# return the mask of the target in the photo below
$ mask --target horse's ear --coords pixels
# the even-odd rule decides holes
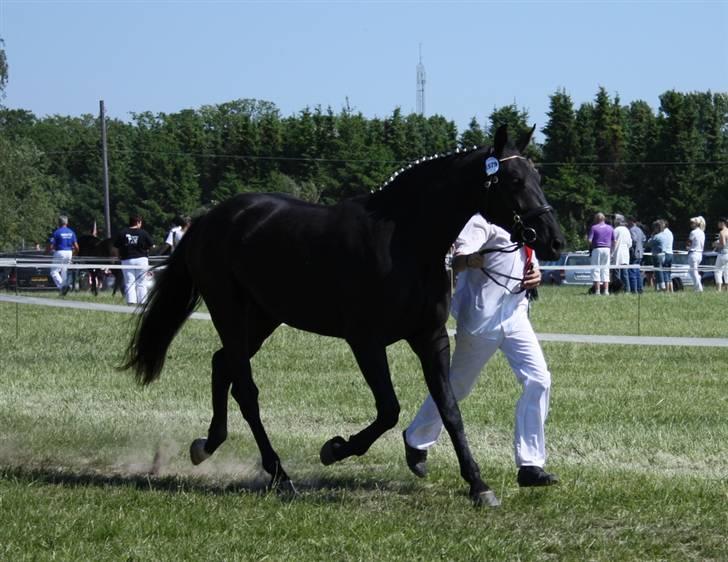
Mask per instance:
[[[501,157],[508,141],[508,128],[506,124],[499,126],[496,132],[494,140],[494,150],[497,157]]]
[[[517,144],[518,152],[523,153],[529,144],[536,128],[536,124],[535,123],[529,131],[525,132],[519,140]]]

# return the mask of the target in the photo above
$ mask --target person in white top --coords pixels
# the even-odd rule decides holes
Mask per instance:
[[[718,253],[715,264],[716,269],[715,276],[716,289],[720,292],[724,286],[728,291],[728,217],[720,217],[717,225],[719,230],[717,240],[713,243],[714,248]]]
[[[706,226],[705,219],[701,216],[690,218],[690,225],[691,231],[687,242],[689,274],[693,282],[695,292],[703,292],[703,288],[699,271],[699,266],[702,261],[705,241],[705,235],[704,231]]]
[[[165,240],[165,244],[170,247],[170,253],[174,250],[181,240],[191,223],[191,218],[188,216],[179,216],[175,221],[175,225],[169,232]]]
[[[541,276],[529,248],[519,247],[511,242],[509,233],[497,226],[490,224],[480,215],[474,215],[466,225],[455,242],[453,269],[458,275],[451,311],[457,322],[456,344],[451,363],[449,377],[456,398],[459,402],[470,393],[483,367],[499,348],[504,353],[523,390],[516,406],[514,450],[518,469],[517,481],[520,486],[544,486],[558,483],[557,477],[543,470],[546,459],[544,427],[548,412],[551,377],[542,351],[528,317],[528,304],[525,289],[534,288],[540,283]],[[425,477],[427,450],[438,441],[443,425],[432,397],[428,395],[410,426],[403,433],[407,465],[419,477]]]
[[[629,265],[630,259],[629,251],[632,245],[632,239],[631,234],[623,218],[615,222],[616,226],[613,232],[612,251],[611,260],[613,265],[618,266],[625,266]],[[629,293],[631,289],[628,268],[623,267],[617,269],[619,279],[622,283],[624,294]]]

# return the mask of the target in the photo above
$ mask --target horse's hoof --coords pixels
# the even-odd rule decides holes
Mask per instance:
[[[290,479],[286,478],[286,479],[276,481],[271,483],[271,488],[274,489],[278,496],[284,499],[293,499],[298,496],[298,492],[293,483]]]
[[[190,447],[190,455],[191,461],[194,465],[198,465],[211,456],[211,454],[207,453],[204,448],[207,440],[204,438],[198,438],[193,441]]]
[[[343,446],[348,442],[340,436],[336,436],[325,443],[320,451],[320,459],[322,464],[327,466],[332,464],[335,462],[342,460],[343,456],[338,454]]]
[[[501,504],[495,494],[492,490],[487,490],[475,494],[471,496],[471,498],[475,507],[499,507]]]

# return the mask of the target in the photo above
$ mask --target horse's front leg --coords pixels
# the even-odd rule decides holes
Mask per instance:
[[[470,485],[469,496],[476,506],[485,505],[495,507],[501,504],[493,492],[481,477],[479,468],[471,453],[466,438],[460,410],[449,380],[449,366],[450,358],[449,339],[444,325],[434,332],[423,334],[407,340],[420,360],[428,389],[439,411],[443,424],[451,439],[458,459],[461,475]]]
[[[342,436],[337,436],[326,442],[320,451],[320,460],[325,466],[353,455],[362,456],[382,434],[396,425],[398,420],[400,409],[392,383],[386,353],[386,349],[383,345],[369,342],[348,341],[362,373],[374,396],[377,413],[375,420],[360,432],[350,437],[347,442]]]

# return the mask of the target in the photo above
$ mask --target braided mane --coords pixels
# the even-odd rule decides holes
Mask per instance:
[[[425,156],[413,161],[396,171],[375,191],[371,191],[372,195],[390,188],[395,188],[399,186],[403,180],[406,181],[417,171],[421,170],[423,166],[430,169],[430,163],[438,163],[455,156],[461,156],[482,148],[474,145],[470,148],[457,148],[446,153],[437,154],[430,156]]]

